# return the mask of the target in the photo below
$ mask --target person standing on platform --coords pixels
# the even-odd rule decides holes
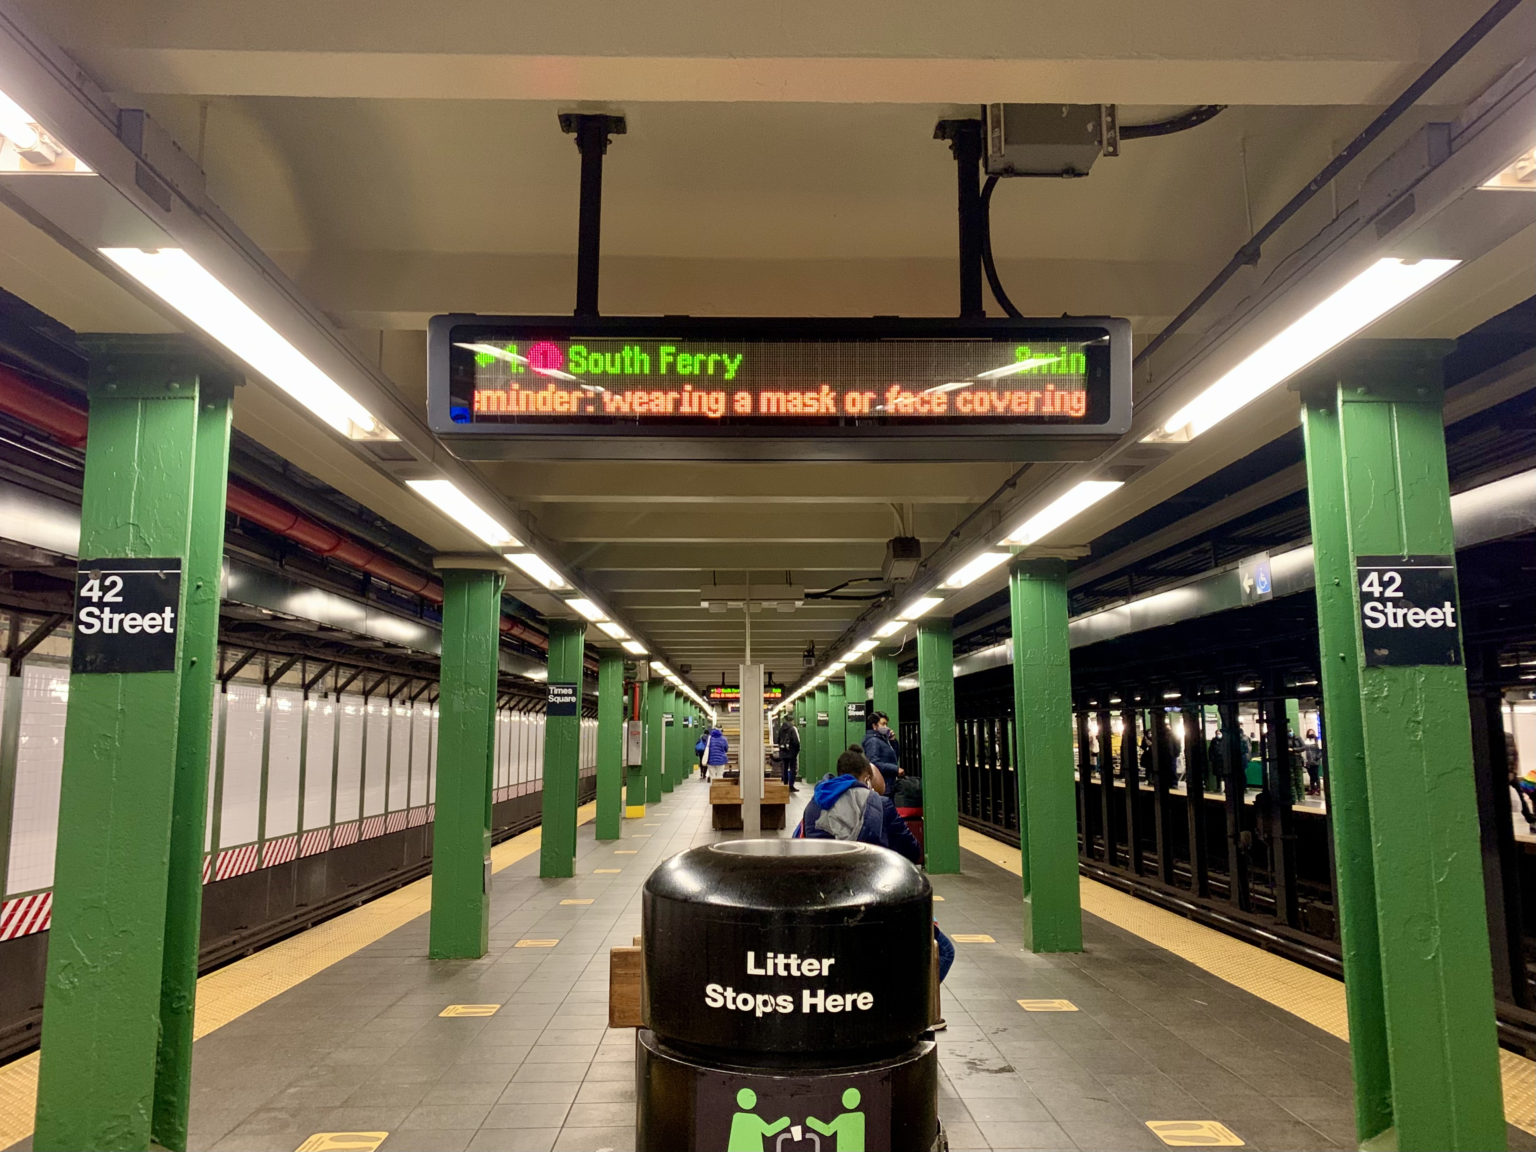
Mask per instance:
[[[702,762],[703,778],[707,781],[712,768],[718,768],[722,775],[728,762],[728,742],[723,732],[717,727],[712,727],[705,740],[704,756]]]
[[[777,743],[783,783],[793,792],[798,791],[796,784],[797,763],[800,749],[800,739],[792,717],[786,717],[782,720],[775,737]]]
[[[880,771],[885,786],[882,790],[886,795],[890,793],[898,777],[904,774],[899,765],[899,744],[890,728],[888,715],[883,712],[875,712],[862,743],[863,755]]]
[[[1308,795],[1317,796],[1321,795],[1321,767],[1322,749],[1315,731],[1308,729],[1303,742],[1303,762],[1308,781],[1306,791]]]

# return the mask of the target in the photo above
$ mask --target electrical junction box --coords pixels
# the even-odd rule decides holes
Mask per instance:
[[[922,549],[920,539],[904,536],[888,539],[885,559],[882,568],[882,578],[888,582],[903,583],[911,580],[922,558]]]
[[[1017,104],[991,104],[986,107],[985,170],[990,176],[1085,177],[1100,155],[1118,155],[1118,132],[1115,105]]]

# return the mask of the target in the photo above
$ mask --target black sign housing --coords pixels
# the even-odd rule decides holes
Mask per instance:
[[[84,674],[162,672],[175,671],[181,611],[182,562],[180,558],[92,558],[78,562],[74,612],[71,672]]]
[[[1361,556],[1356,561],[1365,666],[1457,665],[1461,663],[1460,625],[1453,557],[1448,555]]]
[[[558,683],[552,682],[547,685],[547,716],[579,716],[580,698],[579,685],[572,683]]]

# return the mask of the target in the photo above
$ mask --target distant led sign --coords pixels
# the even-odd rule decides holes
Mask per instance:
[[[433,430],[453,441],[516,444],[520,455],[551,455],[550,442],[728,442],[736,448],[702,455],[729,458],[754,441],[817,442],[819,458],[901,455],[867,448],[884,441],[953,446],[959,442],[991,443],[991,450],[959,452],[958,456],[1007,455],[1009,439],[1115,434],[1129,427],[1130,332],[1127,321],[1107,318],[1029,321],[887,320],[569,319],[459,316],[434,317],[429,336],[429,408]],[[589,449],[571,455],[602,455]]]
[[[726,686],[714,685],[707,688],[707,699],[712,702],[739,702],[741,689],[737,686]],[[782,699],[784,691],[783,685],[764,686],[763,696],[764,702],[774,702]]]

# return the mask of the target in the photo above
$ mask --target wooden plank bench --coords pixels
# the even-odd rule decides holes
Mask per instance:
[[[716,830],[739,830],[743,828],[741,809],[741,789],[739,781],[711,780],[709,801],[712,807],[712,827]],[[779,780],[765,780],[761,805],[761,829],[766,830],[779,830],[785,827],[785,814],[789,796],[789,787]]]

